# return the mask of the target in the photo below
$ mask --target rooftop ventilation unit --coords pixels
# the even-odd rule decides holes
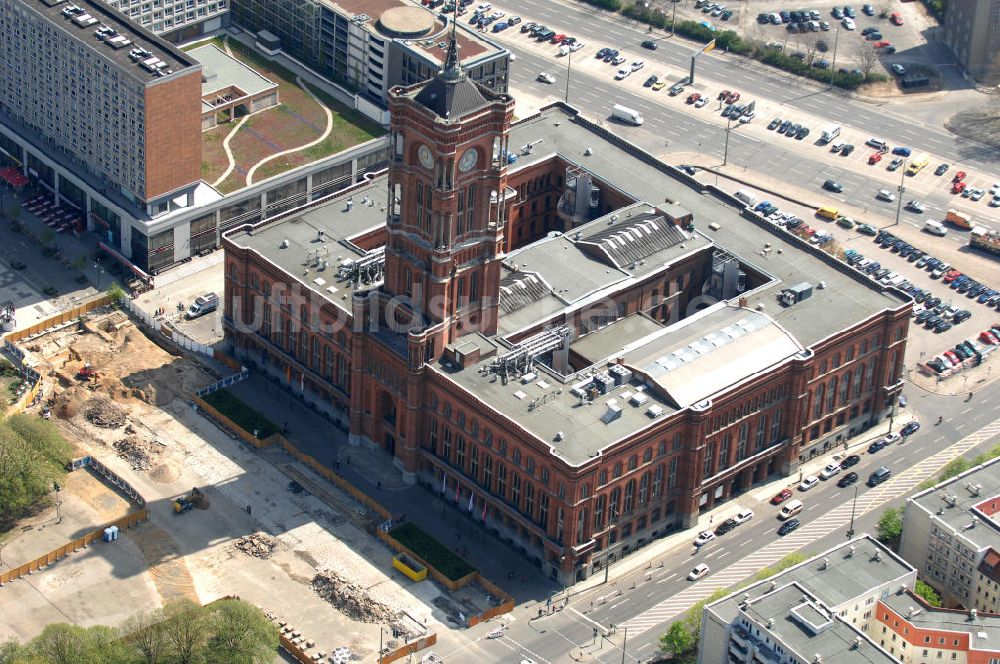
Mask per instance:
[[[362,283],[367,284],[374,283],[380,280],[384,274],[385,264],[385,247],[381,246],[367,252],[360,259],[344,261],[338,268],[338,278],[349,281],[354,284]]]
[[[979,496],[983,487],[979,484],[968,483],[964,486],[970,493],[973,496]]]
[[[605,424],[609,424],[614,421],[620,419],[622,415],[622,408],[618,405],[617,400],[612,399],[607,402],[607,409],[601,419]]]
[[[568,326],[561,326],[541,332],[518,343],[509,351],[493,360],[489,366],[484,369],[484,373],[499,374],[505,383],[510,375],[521,375],[530,371],[537,358],[564,347],[571,331]]]
[[[807,282],[802,282],[781,291],[778,297],[780,302],[786,306],[791,306],[812,296],[813,286]]]
[[[855,637],[853,644],[853,648],[855,649],[859,649],[861,647],[862,643],[862,638],[860,637]]]
[[[654,404],[647,409],[646,414],[648,417],[653,418],[659,417],[664,412],[662,407]]]
[[[957,497],[951,494],[943,493],[941,496],[942,498],[949,506],[954,507],[957,505]]]

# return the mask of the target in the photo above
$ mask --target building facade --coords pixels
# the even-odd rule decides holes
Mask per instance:
[[[964,0],[948,3],[941,31],[943,41],[951,49],[968,76],[978,80],[985,84],[995,84],[1000,73],[1000,0]]]
[[[994,612],[1000,607],[993,578],[998,560],[995,552],[1000,550],[1000,524],[995,520],[1000,507],[1000,497],[997,493],[1000,482],[1000,458],[978,466],[907,499],[904,514],[900,553],[917,567],[922,577],[940,593],[945,606],[959,606]]]
[[[233,5],[233,19],[241,27],[254,32],[265,30],[278,38],[280,49],[336,83],[357,91],[370,101],[383,108],[387,106],[390,88],[400,85],[407,86],[428,80],[440,70],[443,64],[450,25],[448,20],[426,8],[395,0],[237,0]],[[509,52],[484,36],[471,31],[463,25],[458,29],[458,43],[461,62],[468,76],[497,92],[506,92],[508,83]]]
[[[171,42],[176,43],[190,40],[225,27],[228,23],[229,0],[104,0],[106,4],[119,11],[133,22]]]
[[[200,177],[200,122],[201,66],[178,50],[124,20],[100,3],[44,2],[40,0],[3,0],[0,13],[0,56],[6,67],[0,85],[0,121],[35,134],[48,150],[61,152],[97,179],[104,188],[112,190],[149,215],[157,214],[177,205],[178,200],[191,205]],[[54,175],[52,185],[59,188]]]
[[[763,581],[755,583],[705,607],[702,616],[698,658],[699,664],[821,664],[825,661],[841,664],[889,664],[897,660],[898,645],[880,635],[885,601],[894,596],[909,598],[906,591],[913,588],[916,578],[915,570],[870,536],[862,535]]]
[[[439,491],[462,513],[520,548],[553,576],[569,584],[697,518],[698,513],[794,467],[892,413],[900,384],[910,305],[901,295],[861,280],[825,253],[775,233],[765,221],[703,203],[672,169],[575,117],[562,105],[512,127],[513,100],[463,76],[453,47],[445,71],[426,83],[392,90],[389,173],[310,209],[226,234],[225,328],[234,352],[247,365],[270,374],[349,431],[349,442],[389,453],[408,479]],[[788,281],[819,275],[814,296],[791,306],[778,306],[778,272]],[[811,253],[816,261],[807,274],[782,257],[793,251]],[[766,266],[743,258],[764,244],[776,250]],[[724,218],[717,235],[709,239],[694,223]],[[663,196],[664,187],[684,203],[658,206],[647,202]],[[601,150],[601,162],[579,163],[588,150]]]

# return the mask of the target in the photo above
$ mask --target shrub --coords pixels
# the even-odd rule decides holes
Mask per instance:
[[[449,579],[455,581],[475,571],[467,562],[410,521],[396,527],[390,531],[391,536]]]
[[[256,430],[258,439],[265,439],[278,431],[278,426],[227,390],[218,390],[204,396],[204,400],[222,414],[246,431],[251,434]]]

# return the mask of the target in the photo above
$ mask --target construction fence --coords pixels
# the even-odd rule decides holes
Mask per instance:
[[[91,543],[102,539],[105,529],[116,525],[120,530],[125,530],[134,526],[148,517],[146,507],[104,525],[33,560],[4,572],[0,573],[0,587],[9,582],[43,569],[76,551],[87,548]]]
[[[5,334],[4,339],[13,342],[34,336],[50,329],[78,319],[82,315],[112,302],[112,297],[108,294],[102,294],[82,304],[62,312],[52,317],[38,322],[31,326]]]

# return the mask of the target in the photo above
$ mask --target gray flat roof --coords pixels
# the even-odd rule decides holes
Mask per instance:
[[[152,58],[156,58],[165,63],[164,73],[170,68],[174,73],[199,64],[174,46],[130,21],[121,14],[98,0],[20,0],[24,5],[29,7],[75,39],[114,63],[133,77],[144,82],[150,82],[167,76],[158,76],[142,67],[129,56],[130,51],[137,47],[146,49]],[[95,31],[103,25],[114,29],[118,35],[132,42],[119,48],[109,45],[110,40],[103,42],[95,38]],[[70,7],[79,7],[83,12],[68,16],[62,13]]]
[[[202,64],[202,98],[234,86],[239,89],[247,96],[253,96],[278,87],[276,84],[236,59],[230,56],[213,44],[205,44],[186,53]],[[203,103],[203,110],[211,110],[211,106]]]
[[[644,315],[636,313],[629,316],[615,324],[607,326],[571,342],[571,351],[579,355],[591,364],[595,363],[612,356],[631,343],[655,333],[663,329],[663,324]]]
[[[554,154],[591,172],[598,178],[636,199],[657,204],[667,198],[693,213],[697,228],[715,243],[739,257],[741,262],[775,278],[772,282],[748,295],[750,309],[762,304],[768,314],[802,344],[808,347],[884,310],[904,306],[907,301],[859,276],[846,266],[836,267],[819,257],[819,249],[807,250],[786,232],[768,227],[761,227],[740,216],[740,209],[668,175],[652,158],[622,147],[588,123],[578,121],[566,106],[554,105],[512,126],[510,142],[512,149],[539,140],[531,155],[520,155],[511,172],[551,158]],[[814,289],[812,297],[791,307],[782,308],[775,299],[779,290],[804,281],[812,283],[825,282],[826,289]],[[766,243],[771,245],[766,257],[760,256]],[[719,224],[718,230],[707,229],[711,222]]]
[[[859,629],[803,598],[808,589],[796,583],[791,583],[762,597],[750,601],[744,611],[746,617],[771,634],[773,639],[781,643],[783,648],[792,650],[800,661],[813,661],[818,654],[823,660],[843,664],[886,664],[897,660],[868,637]],[[821,621],[829,626],[815,634],[799,618],[808,622]],[[855,647],[855,640],[861,638],[861,646]],[[772,626],[766,627],[769,619],[773,621]]]
[[[773,582],[779,587],[793,583],[799,584],[828,607],[837,610],[840,606],[872,591],[872,589],[905,577],[913,572],[914,568],[867,534],[863,534],[765,580],[756,582],[706,607],[728,622],[736,615],[744,594],[749,594],[751,600],[767,595]]]
[[[365,254],[348,239],[385,225],[387,191],[382,177],[366,185],[337,195],[328,202],[274,222],[266,222],[250,232],[235,230],[226,235],[237,246],[250,248],[293,277],[300,279],[305,286],[346,312],[351,313],[351,295],[354,290],[369,290],[374,284],[366,284],[355,287],[349,282],[338,279],[338,265],[346,260],[356,260]],[[319,240],[319,230],[324,232],[323,241]],[[348,198],[353,202],[349,210],[347,204]],[[304,275],[308,260],[309,273]],[[322,269],[324,259],[328,265]]]
[[[1000,507],[1000,457],[967,471],[913,496],[909,501],[929,513],[934,521],[948,526],[981,549],[988,547],[1000,550],[1000,526],[993,515]],[[967,528],[974,520],[977,524],[977,528]]]
[[[909,621],[916,628],[970,635],[970,649],[996,651],[1000,650],[1000,615],[978,612],[975,620],[971,620],[968,610],[940,609],[930,608],[922,604],[909,593],[901,594],[893,593],[880,601],[892,610]],[[914,615],[909,612],[912,608],[920,608]]]

